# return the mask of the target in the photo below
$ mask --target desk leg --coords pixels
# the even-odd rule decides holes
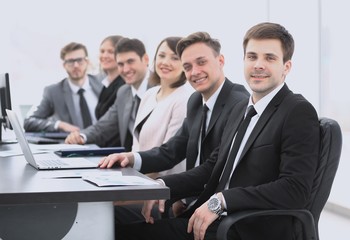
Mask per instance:
[[[91,203],[88,202],[84,203],[79,203],[76,218],[69,232],[65,235],[64,240],[89,239],[94,240],[99,239],[114,240],[114,207],[112,202],[95,202]]]
[[[38,240],[42,239],[59,240],[63,239],[67,240],[86,239],[103,239],[110,240],[114,239],[114,211],[112,202],[95,202],[91,203],[88,202],[84,203],[47,204],[13,205],[4,205],[0,206],[0,239],[34,239]]]

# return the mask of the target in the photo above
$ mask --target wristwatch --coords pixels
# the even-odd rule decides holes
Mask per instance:
[[[223,212],[221,205],[221,201],[218,197],[217,194],[213,194],[215,195],[211,196],[208,202],[208,209],[212,212],[218,215],[219,217]]]

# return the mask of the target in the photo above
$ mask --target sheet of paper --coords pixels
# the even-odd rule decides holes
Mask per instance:
[[[91,177],[100,176],[110,176],[108,175],[122,176],[122,172],[119,170],[113,170],[113,172],[108,172],[108,170],[104,169],[73,169],[69,170],[49,171],[42,171],[37,174],[40,174],[42,178],[81,178],[84,176],[93,176]]]
[[[96,185],[101,187],[112,186],[128,186],[151,185],[155,185],[159,184],[159,183],[153,180],[141,177],[135,176],[124,176],[111,173],[104,173],[106,174],[87,175],[83,175],[82,179],[89,182],[96,184]]]

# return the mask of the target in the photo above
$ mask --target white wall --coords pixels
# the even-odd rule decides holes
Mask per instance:
[[[287,82],[290,88],[295,92],[302,93],[315,107],[319,112],[319,78],[319,29],[318,25],[319,17],[319,13],[318,0],[307,0],[309,1],[300,0],[292,1],[270,0],[270,21],[280,23],[286,27],[293,35],[295,42],[295,53],[293,57],[293,65],[291,73],[289,74]]]
[[[343,56],[348,57],[349,48],[345,50],[341,47],[348,45],[349,34],[340,35],[338,39],[344,41],[336,41],[332,38],[344,30],[341,26],[346,22],[348,5],[340,0],[296,0],[292,1],[282,0],[250,0],[246,1],[210,0],[178,0],[174,1],[154,0],[131,0],[127,1],[107,0],[62,0],[58,1],[36,0],[11,0],[0,4],[0,28],[2,32],[0,40],[0,72],[10,72],[13,109],[17,108],[19,104],[37,104],[41,99],[43,88],[47,85],[58,81],[66,76],[59,55],[60,49],[66,44],[72,41],[81,42],[88,47],[90,58],[95,68],[91,70],[96,72],[98,63],[98,50],[101,40],[109,35],[117,34],[142,40],[145,44],[151,59],[159,42],[167,36],[185,36],[196,31],[206,31],[221,41],[226,61],[225,70],[227,77],[233,81],[244,85],[242,39],[247,29],[258,22],[269,21],[281,23],[291,32],[294,37],[296,44],[292,70],[286,81],[290,88],[296,92],[301,93],[313,104],[320,115],[334,114],[332,110],[337,108],[339,101],[346,102],[347,79],[347,58],[339,63],[337,59]],[[349,194],[344,194],[341,187],[350,166],[345,166],[335,186],[330,199],[344,204],[349,203]],[[338,85],[333,85],[329,78],[340,80]],[[321,47],[319,37],[322,33],[325,41]],[[328,18],[326,24],[319,20],[322,16]],[[320,2],[324,3],[322,15],[320,15]],[[331,48],[329,44],[337,44],[336,52]],[[336,98],[337,92],[345,97]],[[331,86],[331,93],[324,89]],[[322,79],[326,84],[320,84]]]
[[[333,186],[329,201],[345,207],[350,210],[350,194],[347,185],[350,181],[350,126],[350,108],[349,92],[350,82],[347,76],[347,72],[349,68],[349,59],[350,50],[349,46],[350,38],[350,29],[344,25],[349,22],[350,18],[348,11],[350,8],[350,2],[339,0],[323,0],[321,6],[321,57],[320,61],[321,79],[321,95],[320,102],[322,107],[321,110],[322,114],[336,119],[341,126],[343,134],[343,147],[341,159]]]
[[[138,38],[144,42],[152,59],[157,44],[165,37],[172,35],[185,36],[196,31],[207,31],[214,37],[219,39],[222,44],[222,51],[226,58],[225,74],[233,81],[244,84],[242,57],[242,39],[246,30],[256,23],[269,20],[279,22],[286,25],[294,36],[297,43],[294,68],[287,82],[297,92],[301,92],[318,108],[318,93],[309,87],[303,88],[306,78],[304,73],[309,72],[308,78],[311,84],[318,79],[317,74],[317,60],[307,68],[308,72],[303,69],[307,60],[302,55],[303,49],[312,49],[311,55],[316,59],[314,40],[317,36],[314,31],[308,34],[309,42],[304,42],[303,29],[306,25],[298,25],[304,22],[292,22],[285,12],[277,9],[282,6],[278,1],[256,0],[235,2],[222,0],[213,1],[209,0],[177,0],[172,3],[160,0],[151,0],[147,1],[139,0],[124,1],[102,0],[97,1],[69,0],[54,1],[36,0],[31,1],[19,0],[13,0],[0,7],[6,13],[0,15],[0,22],[4,35],[0,58],[0,72],[6,71],[10,73],[12,87],[13,104],[36,104],[40,101],[43,87],[51,83],[59,81],[66,76],[59,55],[60,49],[70,41],[76,41],[84,43],[88,48],[90,57],[94,65],[96,72],[98,63],[98,47],[103,38],[112,34],[120,34],[125,36]],[[311,15],[317,14],[314,7],[315,1],[311,1],[300,13],[301,17],[309,20]]]

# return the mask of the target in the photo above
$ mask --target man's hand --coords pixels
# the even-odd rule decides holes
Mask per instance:
[[[208,209],[208,201],[207,201],[198,208],[196,209],[194,213],[189,220],[187,232],[190,233],[193,231],[194,237],[195,240],[203,240],[207,229],[209,225],[215,221],[219,216]]]
[[[99,167],[102,168],[111,168],[114,164],[118,164],[121,167],[132,167],[134,164],[134,156],[132,152],[129,152],[125,153],[119,153],[111,154],[106,157],[102,158],[99,163]]]
[[[81,145],[85,144],[85,142],[82,136],[81,136],[79,131],[76,131],[72,132],[66,137],[65,142],[67,144],[81,144]]]
[[[146,202],[145,200],[142,210],[142,214],[144,217],[146,222],[149,223],[153,224],[154,223],[154,219],[151,215],[151,211],[152,211],[154,205],[157,204],[158,204],[158,208],[161,213],[163,213],[164,212],[165,200],[147,200]]]
[[[79,131],[80,129],[80,128],[74,125],[70,124],[66,122],[60,121],[57,127],[59,128],[57,129],[67,132],[72,132]]]

